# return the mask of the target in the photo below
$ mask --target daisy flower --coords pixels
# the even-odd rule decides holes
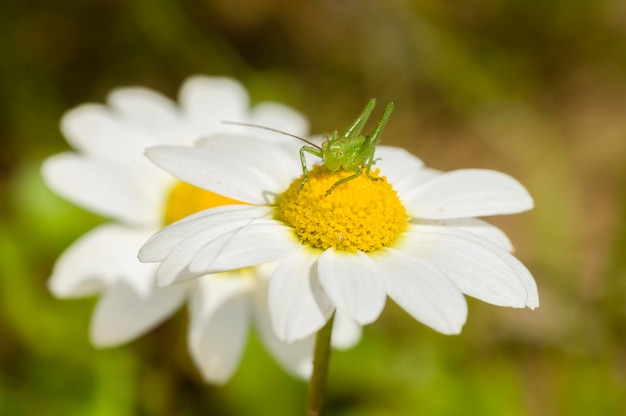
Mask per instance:
[[[444,173],[426,168],[420,160],[401,148],[377,146],[375,170],[339,185],[328,193],[337,182],[354,174],[340,169],[334,172],[324,166],[313,166],[303,187],[302,168],[297,152],[302,143],[283,137],[289,145],[272,146],[245,135],[219,135],[199,140],[194,147],[162,146],[149,149],[147,155],[156,164],[180,179],[201,188],[245,203],[204,210],[170,225],[151,238],[140,250],[140,261],[161,262],[157,275],[161,285],[187,281],[204,274],[243,268],[269,262],[277,263],[270,277],[268,302],[274,330],[283,341],[292,342],[308,337],[324,326],[335,310],[362,325],[373,322],[380,315],[388,296],[420,322],[444,334],[459,334],[467,316],[467,305],[463,294],[500,306],[536,308],[539,302],[536,284],[530,273],[511,253],[511,242],[501,230],[475,217],[517,213],[533,208],[532,198],[521,184],[508,175],[491,170],[465,169]]]
[[[207,381],[220,383],[228,380],[236,369],[245,345],[250,322],[254,322],[262,340],[276,359],[287,369],[297,375],[306,376],[310,370],[311,339],[288,346],[279,340],[271,329],[267,304],[267,281],[253,269],[235,270],[213,276],[204,276],[191,283],[160,288],[156,284],[157,266],[138,262],[136,255],[143,242],[164,226],[197,211],[240,202],[183,183],[150,163],[143,154],[147,147],[162,144],[190,145],[195,138],[222,130],[237,131],[241,127],[221,125],[224,119],[246,120],[254,123],[273,124],[305,135],[308,122],[295,111],[275,103],[262,103],[250,108],[247,92],[233,79],[195,76],[187,80],[181,88],[178,104],[151,90],[138,87],[116,89],[108,96],[107,105],[85,104],[70,111],[62,118],[61,129],[68,142],[77,151],[62,153],[51,157],[43,163],[42,173],[47,185],[57,193],[80,206],[111,219],[109,223],[100,226],[83,235],[62,254],[54,266],[49,283],[50,290],[56,297],[67,298],[100,295],[91,321],[90,338],[97,347],[112,347],[134,340],[170,316],[189,299],[190,305],[190,326],[188,338],[191,355]],[[359,335],[358,329],[346,323],[336,341],[346,347],[355,342]]]

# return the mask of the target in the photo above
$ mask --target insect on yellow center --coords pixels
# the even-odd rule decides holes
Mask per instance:
[[[329,195],[325,193],[339,180],[354,173],[342,171],[334,173],[321,166],[315,166],[308,174],[308,179],[303,188],[299,190],[302,178],[296,179],[280,197],[278,205],[278,213],[280,220],[293,227],[301,242],[323,250],[332,247],[339,250],[371,252],[391,245],[397,236],[405,230],[407,218],[406,212],[397,195],[384,176],[377,180],[371,179],[364,173],[356,178],[338,186]],[[377,169],[369,174],[375,178],[379,178]]]
[[[242,204],[242,202],[220,195],[207,191],[184,182],[177,182],[170,191],[166,204],[164,216],[164,221],[165,225],[170,224],[189,215],[193,214],[199,211],[224,205],[237,204]]]

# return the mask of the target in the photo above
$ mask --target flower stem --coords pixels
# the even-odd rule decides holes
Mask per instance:
[[[334,313],[324,327],[319,330],[316,337],[315,349],[313,363],[313,371],[308,388],[307,401],[306,416],[323,416],[326,402],[326,389],[328,377],[329,362],[331,350],[331,339],[334,317]]]

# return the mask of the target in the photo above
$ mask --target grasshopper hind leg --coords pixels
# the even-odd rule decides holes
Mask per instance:
[[[373,176],[371,173],[371,169],[372,165],[376,163],[376,161],[380,159],[374,159],[375,147],[372,147],[368,156],[368,161],[365,169],[367,177],[371,180],[375,180],[376,181],[384,179],[381,177]]]

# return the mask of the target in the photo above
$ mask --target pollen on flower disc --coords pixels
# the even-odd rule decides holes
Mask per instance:
[[[177,182],[169,193],[165,209],[164,218],[164,223],[167,225],[172,223],[187,216],[206,209],[225,205],[238,204],[242,204],[242,202],[199,188],[184,182]]]
[[[278,215],[280,220],[293,227],[295,232],[303,243],[317,248],[326,249],[332,247],[339,250],[371,252],[381,248],[390,246],[398,235],[406,229],[407,214],[396,193],[383,175],[377,180],[370,178],[364,173],[358,177],[338,186],[329,195],[325,194],[337,181],[354,173],[343,171],[334,173],[321,166],[315,166],[307,175],[307,181],[303,188],[299,190],[302,178],[296,179],[280,197],[278,205]],[[378,171],[369,173],[372,177],[378,178]]]

